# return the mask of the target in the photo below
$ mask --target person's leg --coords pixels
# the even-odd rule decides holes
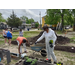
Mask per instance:
[[[10,41],[10,39],[8,37],[8,44]],[[11,44],[9,44],[9,45],[10,45]]]
[[[51,57],[48,44],[46,46],[47,56],[48,60],[51,60]]]
[[[7,38],[5,38],[5,45],[7,42]]]
[[[57,62],[56,56],[55,55],[53,51],[54,51],[54,47],[52,48],[50,48],[50,54],[52,57],[54,62]]]
[[[22,55],[22,47],[20,45],[20,52]],[[19,41],[17,41],[18,45],[19,47]]]
[[[11,39],[9,39],[9,45],[11,45]]]
[[[5,35],[4,37],[4,43],[6,44],[7,43],[7,39]]]
[[[27,52],[26,47],[26,43],[23,43],[24,51]]]

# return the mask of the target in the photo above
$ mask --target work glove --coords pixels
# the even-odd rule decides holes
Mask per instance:
[[[35,46],[37,43],[38,42],[35,42]]]
[[[50,47],[53,48],[53,46],[54,45],[50,44]]]

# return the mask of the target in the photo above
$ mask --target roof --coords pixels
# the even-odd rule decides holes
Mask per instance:
[[[42,18],[46,17],[46,15],[42,17]]]
[[[0,22],[0,24],[4,23],[2,24],[8,24],[5,22]]]
[[[21,19],[21,21],[26,21],[22,19]]]
[[[38,23],[36,22],[31,22],[34,23]]]

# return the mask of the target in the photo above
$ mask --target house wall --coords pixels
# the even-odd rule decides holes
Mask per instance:
[[[45,17],[42,17],[42,28],[45,24]],[[47,25],[49,26],[48,23]]]
[[[42,28],[45,24],[45,17],[46,16],[42,17]],[[57,25],[52,25],[53,28],[56,29]],[[47,26],[50,26],[48,23]]]

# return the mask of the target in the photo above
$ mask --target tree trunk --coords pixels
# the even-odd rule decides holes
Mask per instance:
[[[75,16],[74,19],[73,31],[75,31]]]
[[[62,28],[62,32],[64,29],[64,21],[63,17],[64,15],[63,14],[61,15],[62,19],[62,27],[61,25]]]

